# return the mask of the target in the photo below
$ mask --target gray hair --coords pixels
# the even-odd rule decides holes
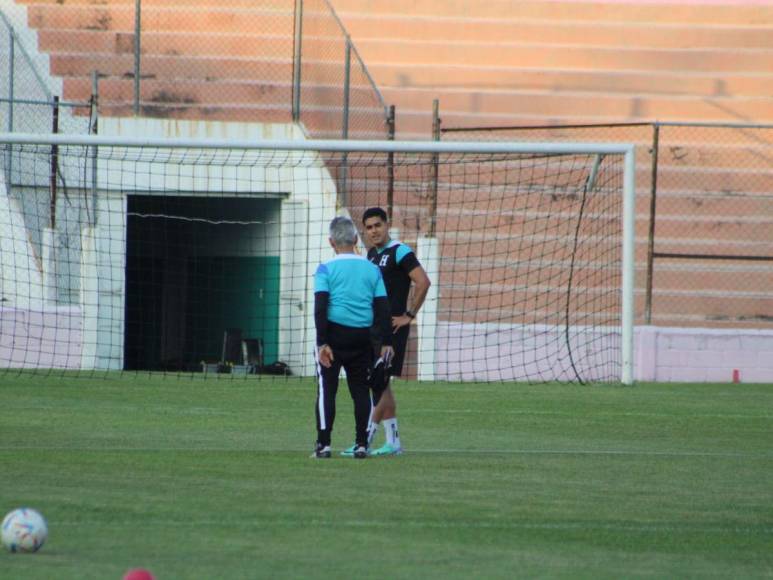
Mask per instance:
[[[346,217],[340,216],[335,218],[331,221],[329,230],[330,234],[330,237],[336,246],[352,246],[356,243],[357,237],[357,232],[352,220]]]

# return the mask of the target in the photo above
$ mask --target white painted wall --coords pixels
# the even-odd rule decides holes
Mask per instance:
[[[732,382],[736,370],[740,382],[773,384],[773,330],[751,330],[735,329],[724,330],[692,328],[671,328],[644,326],[635,329],[636,344],[635,379],[641,381],[672,382]]]
[[[10,307],[0,307],[0,368],[78,369],[81,365],[82,341],[82,319],[80,307],[70,306],[43,306],[35,309],[22,309]]]
[[[347,213],[337,207],[337,192],[335,184],[323,162],[313,154],[305,153],[306,158],[302,164],[284,168],[281,172],[282,183],[292,194],[283,205],[282,218],[282,251],[280,258],[282,269],[280,304],[280,352],[295,374],[306,376],[314,376],[313,350],[315,341],[313,311],[314,302],[313,289],[313,277],[319,263],[333,257],[334,253],[328,242],[329,222],[339,213]]]
[[[296,375],[313,375],[313,275],[318,264],[334,255],[326,240],[329,221],[344,210],[336,207],[337,196],[335,184],[322,160],[315,153],[297,153],[288,162],[263,166],[246,163],[236,167],[201,164],[183,174],[178,166],[165,160],[100,162],[96,178],[98,195],[96,228],[86,222],[78,240],[81,251],[78,306],[49,307],[42,318],[38,315],[45,304],[45,286],[41,258],[37,256],[21,211],[7,194],[4,183],[0,183],[0,267],[2,271],[0,291],[14,298],[15,303],[0,303],[6,322],[0,335],[0,365],[40,368],[52,363],[57,367],[93,369],[120,369],[123,365],[127,196],[132,192],[144,194],[179,192],[184,195],[235,194],[246,197],[282,196],[281,209],[269,217],[270,224],[251,226],[261,230],[251,238],[250,246],[237,249],[253,255],[279,255],[281,264],[279,354]],[[199,122],[156,119],[125,119],[108,117],[100,120],[100,133],[105,136],[264,139],[303,139],[302,129],[291,125]],[[54,283],[54,232],[42,232],[49,269],[49,287]],[[48,338],[54,330],[58,344],[54,346],[42,340],[19,340],[34,335],[24,320],[43,325],[41,332]],[[216,247],[232,242],[226,227]],[[17,176],[26,175],[26,167],[16,166]],[[272,153],[250,153],[257,158]],[[47,349],[57,355],[45,356]]]
[[[83,318],[83,344],[81,368],[119,370],[123,368],[125,312],[126,223],[126,197],[119,192],[103,192],[99,197],[98,206],[97,227],[83,229],[81,244],[82,251],[81,266],[80,305]]]
[[[620,357],[621,333],[619,328],[603,328],[577,327],[570,330],[568,348],[563,328],[553,326],[498,324],[475,324],[438,321],[435,339],[436,346],[434,375],[436,380],[467,381],[528,381],[532,382],[575,381],[577,373],[587,382],[603,381],[608,382],[619,381],[621,376]],[[426,374],[427,370],[419,369],[419,375]]]
[[[15,200],[9,196],[4,172],[0,171],[0,308],[7,307],[26,309],[40,309],[44,301],[44,290],[41,259],[36,253],[27,231],[22,212]],[[0,328],[0,333],[5,332]]]
[[[83,322],[80,306],[58,304],[54,232],[46,227],[37,233],[42,252],[38,253],[24,218],[24,212],[18,201],[9,195],[4,172],[0,170],[0,368],[79,368],[81,363]],[[28,192],[35,194],[35,188],[27,188]],[[21,178],[18,165],[16,177]]]
[[[79,368],[81,360],[82,336],[82,320],[80,308],[71,306],[59,306],[47,295],[41,258],[37,256],[21,211],[16,201],[7,194],[4,172],[0,172],[0,368]],[[48,277],[50,286],[54,278]]]
[[[773,383],[773,330],[670,328],[644,326],[634,328],[634,380],[650,382],[732,382],[736,373],[740,383]],[[538,382],[575,380],[563,331],[555,327],[456,324],[439,321],[437,325],[434,375],[437,380],[487,381],[509,380]],[[576,365],[584,379],[590,381],[619,381],[620,331],[612,329],[606,331],[577,328],[569,334]],[[420,352],[419,361],[428,361],[432,358]],[[428,375],[431,370],[419,368],[419,376]]]
[[[282,197],[280,213],[266,225],[255,239],[260,246],[243,249],[280,256],[280,298],[279,359],[289,364],[293,374],[308,376],[314,374],[313,357],[313,275],[318,264],[332,256],[332,251],[327,243],[327,226],[338,211],[335,184],[323,162],[315,153],[299,152],[283,158],[284,162],[261,165],[253,162],[270,159],[273,152],[251,152],[245,154],[245,162],[237,168],[203,164],[186,173],[181,172],[179,167],[161,160],[156,161],[100,163],[98,180],[100,189],[120,189],[125,193],[135,191],[144,195],[177,191],[190,195],[214,192],[219,197],[229,193],[247,197],[273,195]],[[209,122],[132,118],[105,118],[100,121],[100,134],[108,136],[143,137],[236,139],[243,140],[304,139],[303,131],[294,125]],[[217,243],[229,243],[225,238]]]

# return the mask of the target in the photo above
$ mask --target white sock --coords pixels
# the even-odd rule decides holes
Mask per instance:
[[[382,421],[384,427],[387,443],[395,447],[401,447],[398,429],[397,421],[396,417],[391,419],[387,419]]]
[[[371,446],[375,437],[377,433],[379,424],[371,421],[368,426],[367,437],[368,446]]]

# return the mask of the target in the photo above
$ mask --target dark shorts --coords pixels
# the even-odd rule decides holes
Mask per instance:
[[[392,343],[395,353],[392,364],[387,373],[390,376],[401,376],[404,362],[406,354],[407,344],[410,332],[410,324],[400,328],[397,333],[393,334]],[[381,345],[378,339],[374,337],[374,345],[376,357],[380,356],[380,351]]]

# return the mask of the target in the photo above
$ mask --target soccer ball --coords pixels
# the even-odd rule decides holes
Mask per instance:
[[[40,549],[46,540],[48,533],[46,521],[40,513],[30,508],[19,508],[8,513],[3,520],[0,528],[2,543],[10,552],[35,552]]]

